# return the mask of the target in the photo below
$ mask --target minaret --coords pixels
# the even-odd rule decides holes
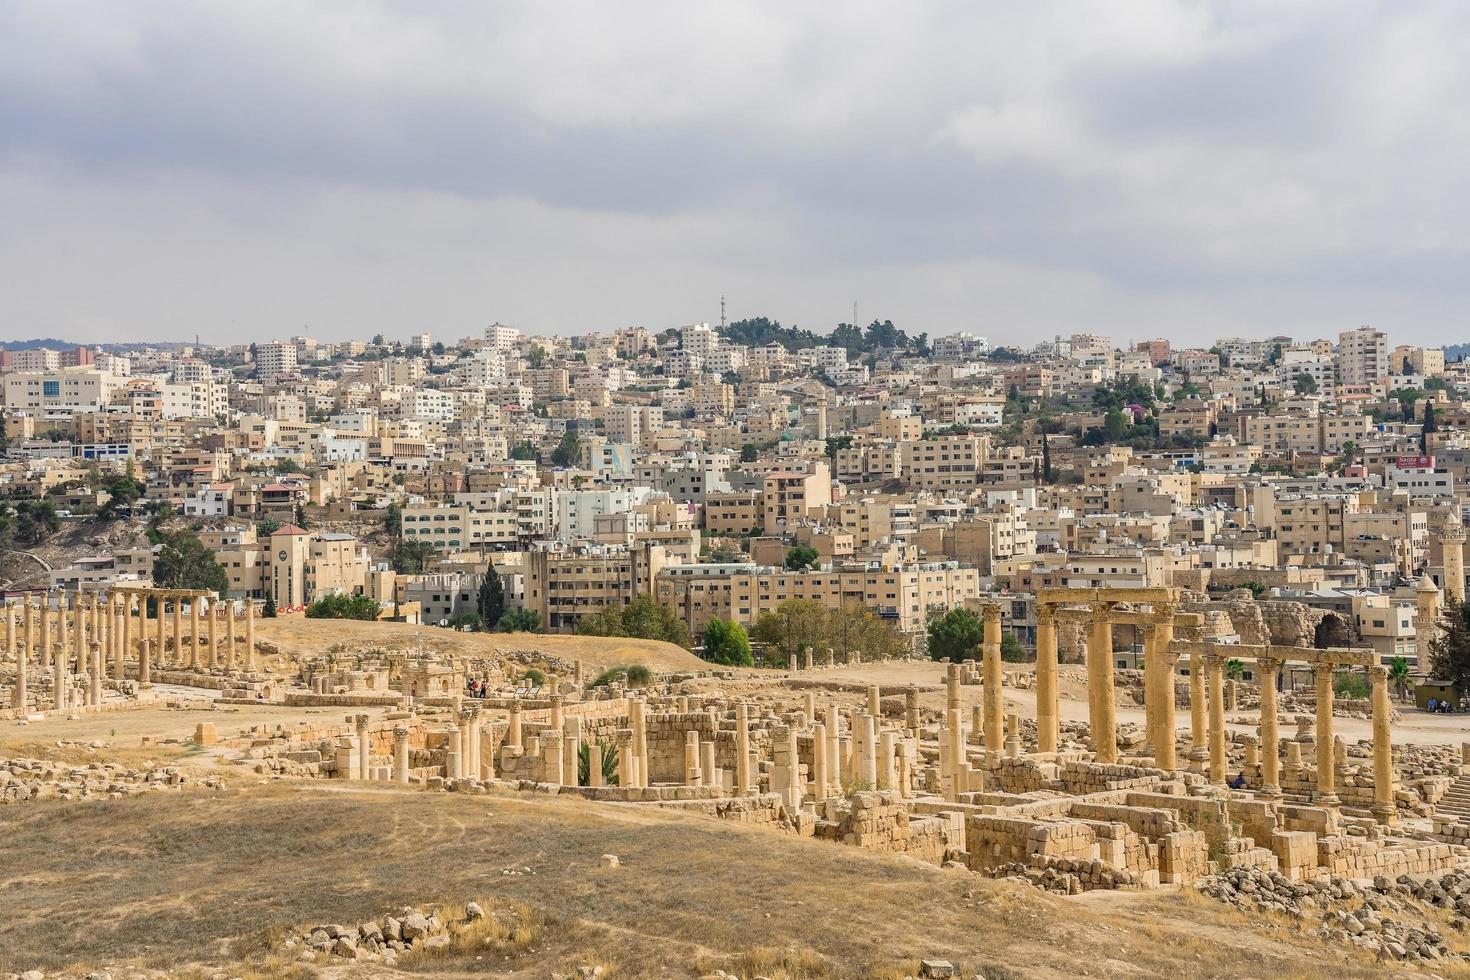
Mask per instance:
[[[1445,526],[1441,534],[1443,579],[1445,599],[1463,600],[1465,593],[1464,547],[1466,534],[1458,519],[1451,519]]]
[[[1422,664],[1429,651],[1429,644],[1435,637],[1440,614],[1441,599],[1439,589],[1428,576],[1424,575],[1420,580],[1416,590],[1416,607],[1415,626],[1416,644]]]

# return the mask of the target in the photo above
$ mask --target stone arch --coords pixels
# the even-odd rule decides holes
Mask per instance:
[[[1342,647],[1350,645],[1352,641],[1351,633],[1345,621],[1335,613],[1328,612],[1319,620],[1314,629],[1313,646],[1317,649],[1324,649],[1332,647]]]

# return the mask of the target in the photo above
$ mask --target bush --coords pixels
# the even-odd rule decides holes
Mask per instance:
[[[930,620],[928,627],[928,651],[931,658],[936,660],[947,658],[953,663],[980,659],[984,628],[981,616],[964,607],[956,607]]]
[[[1365,699],[1369,697],[1371,692],[1368,680],[1361,674],[1344,671],[1335,675],[1333,684],[1334,696],[1350,699]]]
[[[307,607],[305,614],[307,618],[344,619],[372,621],[376,619],[380,605],[368,595],[338,593],[319,597]]]
[[[743,627],[738,623],[714,618],[706,626],[703,636],[703,659],[720,665],[750,667],[755,665],[749,639]]]
[[[528,668],[517,680],[529,680],[533,686],[540,687],[546,683],[546,676],[541,670],[534,668]]]
[[[1003,633],[1001,645],[1001,658],[1003,662],[1014,663],[1026,662],[1029,658],[1028,654],[1017,637],[1012,633]]]
[[[605,606],[580,621],[576,630],[579,635],[639,638],[669,642],[688,648],[690,643],[688,630],[673,610],[657,601],[650,595],[641,595],[622,606]]]
[[[539,633],[541,628],[539,613],[533,610],[519,609],[505,610],[496,628],[503,632],[522,632]]]
[[[625,666],[617,666],[606,669],[601,673],[590,683],[589,687],[600,687],[607,686],[615,682],[620,682],[629,687],[642,687],[652,682],[652,672],[645,666],[636,664]]]

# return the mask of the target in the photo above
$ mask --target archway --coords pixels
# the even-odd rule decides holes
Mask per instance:
[[[1351,645],[1351,636],[1343,619],[1334,613],[1327,613],[1317,624],[1314,630],[1314,639],[1313,644],[1316,649],[1324,649],[1336,647],[1345,647]]]

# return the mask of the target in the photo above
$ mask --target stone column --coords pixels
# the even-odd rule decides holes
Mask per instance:
[[[820,803],[828,797],[829,779],[827,771],[827,745],[826,726],[818,722],[812,725],[812,757],[813,761],[811,778],[812,796],[814,802]]]
[[[182,596],[176,594],[173,599],[171,620],[173,649],[170,662],[176,665],[183,666],[184,660],[182,642]]]
[[[1209,676],[1209,782],[1218,785],[1225,785],[1227,781],[1227,769],[1224,697],[1224,657],[1211,656],[1206,659]]]
[[[196,595],[190,598],[190,632],[191,636],[189,666],[191,670],[198,670],[200,663],[199,651],[201,636],[200,611],[200,597]]]
[[[633,712],[631,717],[633,736],[633,749],[639,761],[638,786],[647,786],[651,784],[650,761],[648,751],[646,713],[646,703],[640,699],[632,703]]]
[[[258,666],[255,642],[254,623],[254,601],[247,596],[244,602],[245,656],[245,669],[252,672],[256,670]]]
[[[960,665],[952,663],[946,666],[946,711],[957,709],[960,705]]]
[[[151,658],[152,654],[151,647],[152,641],[146,637],[142,637],[140,645],[138,679],[140,684],[151,684]]]
[[[165,652],[165,640],[166,636],[165,623],[165,605],[167,594],[157,591],[154,595],[155,603],[155,643],[153,653],[154,659],[161,665],[166,663]]]
[[[1053,607],[1049,605],[1037,605],[1037,643],[1036,683],[1038,742],[1038,752],[1057,752],[1059,737],[1058,668],[1057,634]]]
[[[7,645],[15,652],[16,668],[16,677],[12,694],[13,706],[23,714],[27,711],[28,650],[17,648],[15,638],[16,624],[12,610],[7,603],[6,610]],[[22,598],[25,619],[29,620],[29,601]],[[29,633],[28,626],[25,633]]]
[[[1374,802],[1370,811],[1380,824],[1392,825],[1397,823],[1397,808],[1394,800],[1395,782],[1393,769],[1390,721],[1391,709],[1388,688],[1388,670],[1385,666],[1375,665],[1369,668],[1372,687],[1372,706],[1374,773]]]
[[[1261,694],[1261,739],[1262,785],[1257,794],[1260,798],[1272,800],[1281,798],[1280,777],[1280,742],[1278,726],[1277,685],[1282,661],[1266,658],[1257,661]]]
[[[861,778],[870,789],[878,789],[877,736],[878,719],[871,715],[865,715],[860,717],[862,744],[862,769]]]
[[[132,651],[132,641],[134,628],[132,610],[133,594],[124,592],[121,597],[122,643],[115,666],[118,680],[125,680],[125,662],[128,656]]]
[[[905,728],[911,733],[911,737],[917,734],[920,724],[919,694],[916,686],[910,685],[905,691]]]
[[[460,728],[456,725],[449,729],[448,734],[445,773],[445,777],[449,779],[459,779],[463,777],[463,768],[464,762],[461,755],[462,741],[462,734]],[[360,737],[360,745],[365,747],[366,741]],[[558,747],[561,741],[557,741]]]
[[[131,598],[126,594],[117,597],[117,601],[112,607],[114,626],[113,658],[114,680],[125,681],[125,661],[128,650],[130,629],[130,610],[128,604]]]
[[[206,654],[206,669],[213,670],[218,661],[218,633],[219,603],[211,600],[207,615],[208,644]]]
[[[618,729],[615,733],[615,739],[618,750],[618,782],[620,787],[630,787],[638,785],[637,768],[637,759],[632,749],[632,734],[631,729]]]
[[[1004,716],[1003,673],[1001,659],[1001,610],[998,604],[988,603],[983,608],[983,647],[982,651],[984,723],[984,746],[988,753],[1000,754],[1004,743]]]
[[[588,740],[588,786],[593,787],[600,787],[605,785],[602,769],[602,751],[601,744],[594,740]]]
[[[1155,626],[1155,658],[1158,662],[1155,678],[1155,693],[1158,700],[1158,711],[1156,715],[1155,750],[1155,763],[1158,768],[1172,771],[1177,768],[1176,738],[1175,667],[1178,656],[1171,651],[1174,629],[1172,607],[1162,614],[1159,622]]]
[[[898,780],[895,765],[895,757],[897,741],[894,731],[884,731],[879,735],[878,748],[877,775],[879,789],[890,790],[898,788]]]
[[[393,731],[394,765],[394,777],[396,782],[401,785],[409,785],[409,768],[408,729],[401,725],[395,727]]]
[[[67,696],[69,683],[67,665],[68,656],[64,636],[64,627],[62,627],[63,635],[61,644],[57,651],[53,661],[53,686],[52,699],[53,709],[57,711],[67,711]],[[63,623],[65,615],[65,609],[64,604],[59,611]]]
[[[1335,792],[1335,766],[1333,736],[1333,665],[1329,663],[1314,664],[1314,677],[1316,685],[1317,707],[1316,757],[1317,769],[1317,796],[1313,799],[1316,804],[1329,807],[1338,805],[1340,801]]]
[[[90,644],[91,662],[91,667],[89,671],[89,702],[95,708],[100,708],[103,700],[102,689],[102,680],[103,664],[102,645],[94,639]]]
[[[1196,650],[1190,654],[1190,682],[1191,748],[1189,754],[1191,772],[1204,772],[1204,763],[1208,757],[1208,740],[1206,722],[1207,696],[1205,679],[1206,675],[1205,655]]]
[[[563,732],[559,729],[548,729],[541,734],[543,765],[542,782],[556,786],[562,785],[563,771]]]
[[[689,730],[686,734],[684,760],[684,781],[687,786],[698,786],[702,784],[702,774],[700,770],[699,735],[697,731]]]
[[[563,763],[564,768],[563,781],[564,785],[575,786],[579,785],[578,772],[579,757],[582,740],[582,719],[578,716],[574,716],[565,720],[565,728]]]
[[[354,716],[355,727],[358,744],[358,778],[367,781],[370,777],[370,749],[369,716],[363,712]]]
[[[1097,761],[1103,763],[1115,763],[1118,757],[1116,738],[1114,672],[1112,642],[1111,603],[1099,603],[1094,609],[1094,618],[1088,646],[1089,660],[1090,727]]]
[[[736,766],[735,770],[736,794],[742,796],[753,794],[750,760],[749,720],[748,706],[743,702],[736,704]],[[822,727],[816,726],[813,731]],[[822,798],[820,793],[817,798]]]
[[[49,667],[51,663],[51,646],[52,642],[50,597],[48,593],[42,592],[40,606],[40,623],[39,658],[38,665],[43,669]]]
[[[222,601],[226,634],[225,653],[225,664],[226,670],[233,670],[237,667],[236,652],[236,617],[235,606],[232,600],[226,599]]]
[[[867,695],[868,713],[875,718],[881,717],[881,688],[877,685],[869,685],[867,688]]]
[[[843,770],[840,746],[840,717],[835,700],[830,700],[826,713],[826,728],[827,746],[826,757],[830,795],[843,796],[842,775]]]
[[[518,702],[513,701],[510,706],[509,713],[508,729],[504,744],[508,746],[522,747],[522,727],[521,710]]]

